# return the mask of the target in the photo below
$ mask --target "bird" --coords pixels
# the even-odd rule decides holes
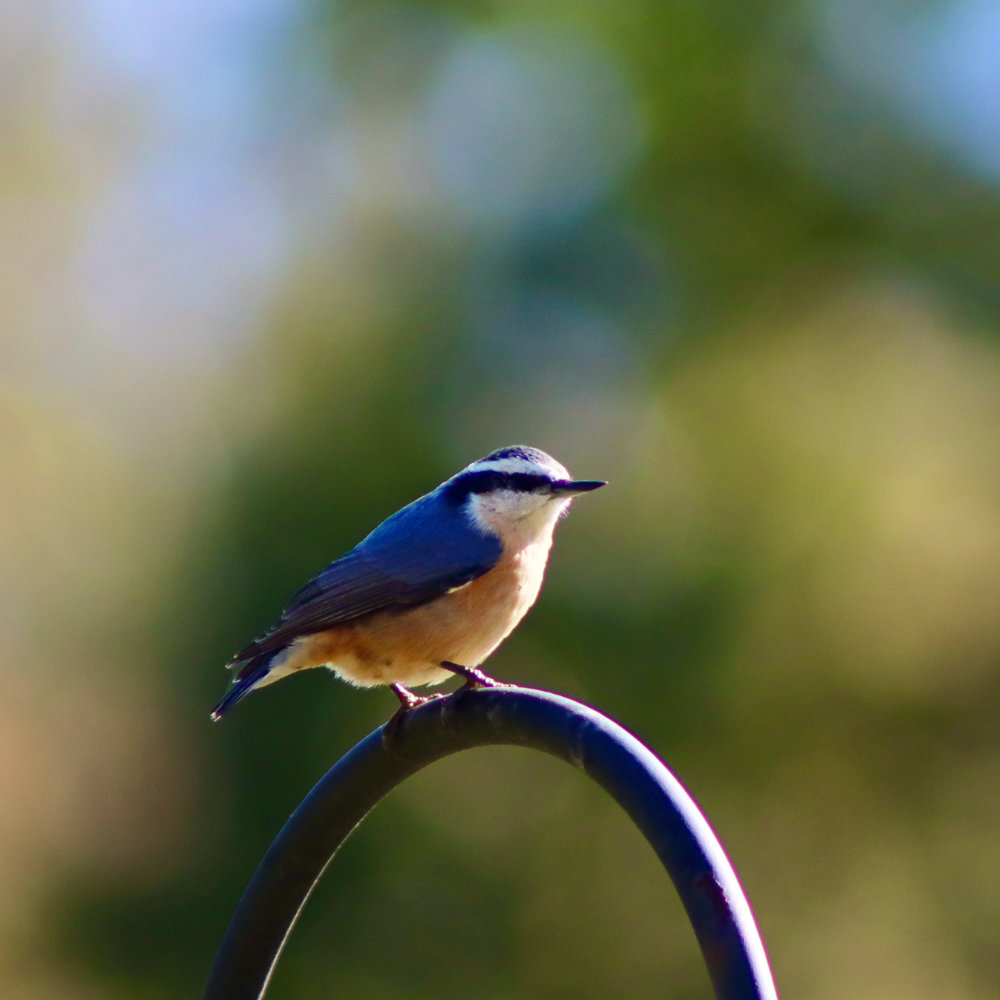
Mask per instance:
[[[360,687],[388,685],[400,702],[400,714],[428,699],[412,693],[412,686],[436,685],[457,673],[471,687],[496,684],[478,668],[518,624],[539,595],[556,524],[575,497],[606,485],[604,480],[573,480],[564,466],[540,449],[518,445],[493,450],[387,518],[351,550],[328,565],[293,596],[275,623],[236,653],[226,665],[233,673],[231,686],[210,714],[215,721],[250,693],[302,669],[326,666],[347,682]]]

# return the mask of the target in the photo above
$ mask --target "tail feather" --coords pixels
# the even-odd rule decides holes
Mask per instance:
[[[234,678],[231,687],[210,713],[212,721],[218,721],[224,713],[246,697],[270,672],[272,656],[269,655],[248,663],[242,667]]]

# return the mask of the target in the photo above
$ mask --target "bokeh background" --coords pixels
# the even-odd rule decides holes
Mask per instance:
[[[783,995],[808,1000],[977,1000],[1000,995],[1000,8],[994,0],[745,0],[494,3],[268,0],[4,3],[0,7],[0,966],[5,995],[30,1000],[197,997],[226,921],[254,865],[290,810],[329,764],[394,709],[388,691],[351,691],[320,670],[268,689],[213,727],[207,712],[227,683],[222,666],[304,580],[396,508],[494,447],[523,441],[551,451],[579,476],[611,479],[561,526],[542,601],[488,665],[496,676],[562,691],[606,710],[657,749],[699,799],[727,846],[753,902]],[[672,890],[640,836],[579,773],[527,751],[491,749],[435,765],[384,803],[329,870],[278,967],[273,997],[707,998],[709,982]]]

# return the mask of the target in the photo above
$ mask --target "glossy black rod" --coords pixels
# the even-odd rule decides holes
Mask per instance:
[[[469,748],[488,745],[515,745],[543,750],[585,771],[623,807],[654,849],[674,883],[699,941],[718,1000],[777,1000],[765,952],[748,903],[722,847],[695,803],[663,763],[635,737],[596,711],[564,697],[523,687],[462,690],[409,711],[391,737],[383,739],[384,727],[373,731],[332,766],[296,809],[266,853],[235,911],[211,970],[205,1000],[256,1000],[262,996],[289,932],[316,882],[340,845],[375,804],[399,783],[433,761]]]

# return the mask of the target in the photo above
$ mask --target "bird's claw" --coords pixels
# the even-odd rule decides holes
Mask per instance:
[[[481,687],[490,688],[498,688],[507,686],[485,674],[479,667],[468,667],[449,661],[443,661],[440,666],[466,679],[463,688],[473,689]]]
[[[399,700],[400,706],[383,727],[382,739],[383,745],[390,750],[393,743],[398,739],[400,726],[405,716],[413,709],[423,704],[444,697],[440,694],[425,696],[416,695],[402,684],[392,683],[390,688]]]
[[[401,714],[429,701],[440,695],[421,696],[417,695],[400,683],[391,683],[390,688],[400,702],[400,707],[396,714]]]

